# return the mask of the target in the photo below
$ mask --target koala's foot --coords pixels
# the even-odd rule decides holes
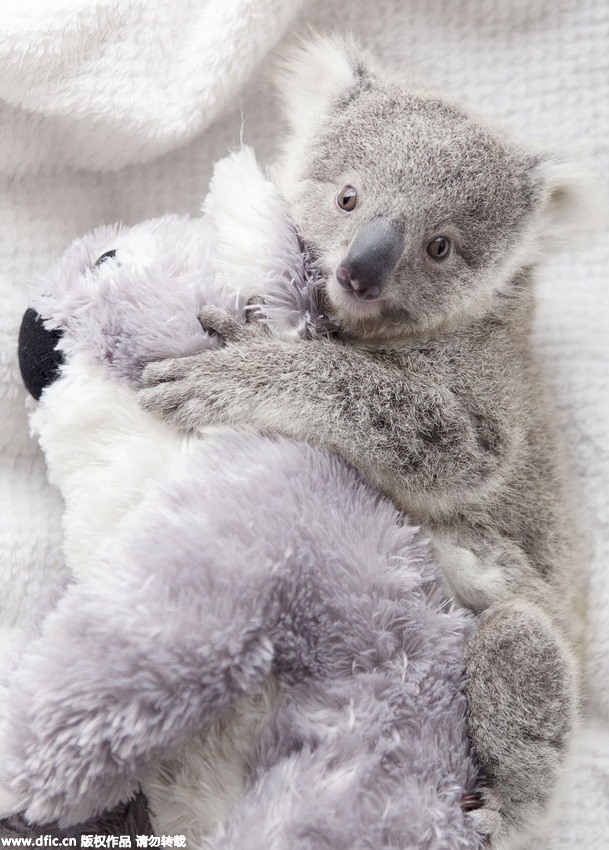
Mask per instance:
[[[469,813],[479,831],[488,837],[489,845],[497,850],[517,847],[541,825],[546,816],[568,753],[577,716],[578,693],[575,665],[567,646],[547,615],[532,603],[516,601],[496,608],[488,614],[466,649],[468,720],[470,738],[486,774],[489,785],[483,796],[483,805]]]
[[[476,831],[487,840],[484,845],[485,849],[494,845],[494,840],[501,834],[503,822],[501,797],[492,789],[486,788],[478,795],[478,801],[475,806],[465,806],[464,809],[470,813],[468,815]]]

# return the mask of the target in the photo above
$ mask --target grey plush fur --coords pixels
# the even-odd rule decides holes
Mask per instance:
[[[473,815],[496,847],[516,844],[546,813],[571,742],[578,702],[576,647],[581,629],[581,565],[559,445],[545,389],[532,351],[533,269],[545,251],[564,240],[570,218],[579,216],[581,198],[573,167],[557,158],[530,153],[462,108],[415,81],[377,70],[357,46],[320,38],[290,55],[281,87],[291,128],[278,174],[298,230],[326,278],[326,309],[342,328],[338,340],[313,340],[305,346],[239,327],[215,310],[203,311],[202,322],[228,339],[221,351],[149,366],[141,402],[184,430],[215,424],[252,427],[333,449],[355,466],[431,537],[449,591],[484,620],[467,653],[469,723],[472,740],[493,784],[485,807]],[[366,297],[340,284],[341,270],[365,244]],[[427,255],[427,245],[441,236],[450,238],[452,251],[440,262]],[[344,185],[357,189],[357,205],[349,212],[336,202]],[[372,230],[385,234],[377,250],[370,242]]]
[[[256,690],[271,673],[279,677],[282,694],[256,750],[248,791],[212,846],[232,850],[282,848],[454,848],[479,846],[472,825],[460,807],[461,796],[476,791],[476,771],[465,736],[462,655],[470,625],[463,612],[446,609],[438,573],[412,528],[399,523],[396,510],[340,459],[317,449],[285,440],[229,433],[201,445],[185,473],[152,492],[101,552],[89,580],[70,587],[45,624],[41,639],[29,650],[13,683],[12,720],[17,745],[12,757],[28,787],[30,820],[57,818],[63,824],[75,823],[131,795],[137,778],[176,743],[218,717],[239,695]]]
[[[463,651],[475,625],[472,615],[448,605],[429,547],[391,504],[339,455],[288,439],[226,430],[191,445],[180,471],[152,489],[97,552],[92,570],[70,587],[44,623],[40,638],[27,648],[12,681],[8,700],[10,732],[3,768],[32,822],[79,823],[131,796],[150,767],[220,716],[243,694],[256,693],[271,676],[278,681],[278,698],[247,766],[247,791],[208,846],[230,850],[361,850],[403,847],[437,850],[480,847],[481,839],[460,800],[481,790],[481,777],[466,735]],[[73,356],[104,364],[111,379],[136,388],[146,362],[182,340],[187,352],[221,344],[192,321],[202,303],[222,322],[235,322],[222,330],[270,335],[265,323],[245,324],[245,304],[217,286],[201,240],[216,240],[214,229],[196,220],[168,218],[125,229],[101,230],[75,243],[40,286],[34,302],[51,327],[61,328],[66,361],[58,381],[68,379]],[[267,323],[311,340],[297,342],[305,359],[309,345],[333,329],[320,312],[318,276],[296,242],[268,294]],[[116,254],[98,266],[95,258],[116,247]],[[142,236],[147,262],[132,247]]]

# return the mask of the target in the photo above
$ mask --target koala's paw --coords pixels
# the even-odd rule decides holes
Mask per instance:
[[[485,788],[478,795],[473,795],[470,803],[470,798],[465,798],[462,802],[462,807],[468,812],[467,816],[478,834],[486,840],[484,847],[493,846],[493,840],[501,835],[503,823],[501,799],[498,793],[490,788]]]
[[[220,337],[225,343],[244,342],[249,339],[264,338],[270,335],[269,330],[264,323],[257,321],[251,321],[249,317],[253,317],[251,311],[245,324],[236,320],[227,310],[210,305],[201,308],[198,315],[199,322],[204,330],[211,335]]]
[[[577,692],[575,668],[569,651],[549,617],[532,603],[516,601],[499,607],[489,614],[469,643],[466,652],[468,719],[470,736],[489,783],[483,806],[470,813],[479,831],[490,837],[490,847],[503,848],[518,847],[523,838],[535,831],[545,819],[567,758],[577,715]]]

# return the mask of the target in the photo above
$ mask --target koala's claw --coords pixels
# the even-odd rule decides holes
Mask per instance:
[[[482,795],[479,791],[475,793],[463,796],[460,801],[461,808],[465,811],[472,811],[481,808],[484,804]]]
[[[462,798],[461,803],[462,808],[467,812],[467,816],[471,821],[476,832],[487,839],[486,847],[501,833],[504,819],[501,810],[501,801],[497,792],[490,788],[486,788],[482,791]]]

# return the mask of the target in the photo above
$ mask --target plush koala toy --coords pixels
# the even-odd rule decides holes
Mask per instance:
[[[222,350],[150,366],[141,402],[186,432],[214,424],[256,428],[333,449],[358,468],[429,536],[451,593],[484,619],[467,652],[469,726],[473,742],[491,783],[482,809],[475,815],[496,846],[510,846],[539,824],[550,803],[569,750],[578,709],[577,647],[582,628],[581,593],[583,571],[559,446],[545,390],[532,349],[533,268],[548,250],[562,246],[571,231],[589,231],[588,203],[596,188],[576,167],[558,157],[529,152],[463,108],[414,80],[378,69],[357,45],[321,38],[289,54],[282,87],[290,130],[278,178],[301,236],[325,275],[326,311],[341,325],[338,338],[311,341],[304,357],[300,345],[236,327],[229,317],[203,316],[229,342]]]
[[[196,436],[181,434],[137,405],[144,365],[167,356],[222,348],[221,339],[204,331],[196,318],[202,307],[226,326],[228,310],[235,329],[297,341],[305,360],[309,344],[336,331],[318,309],[319,280],[300,244],[284,204],[247,149],[218,165],[202,219],[167,217],[129,228],[104,228],[74,243],[40,284],[22,326],[20,358],[24,379],[33,396],[31,423],[45,453],[50,477],[65,497],[65,556],[76,578],[25,653],[11,683],[1,760],[8,810],[24,810],[29,820],[73,824],[127,799],[141,782],[157,834],[186,834],[188,846],[246,850],[309,850],[313,848],[459,850],[482,845],[470,812],[479,805],[480,778],[467,741],[462,655],[474,618],[445,604],[441,579],[425,545],[396,509],[339,456],[309,445],[253,432],[215,429]],[[264,294],[265,323],[247,326],[245,301]]]

